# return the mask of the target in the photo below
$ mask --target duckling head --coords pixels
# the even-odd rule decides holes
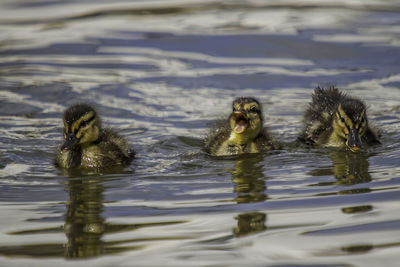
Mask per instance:
[[[71,150],[79,146],[84,146],[92,143],[98,140],[100,135],[101,123],[97,113],[94,108],[89,105],[85,104],[79,104],[69,107],[64,113],[63,119],[64,125],[64,137],[65,141],[61,148],[62,151],[66,151]]]
[[[260,103],[256,99],[249,97],[240,97],[233,101],[232,105],[233,109],[232,113],[229,118],[231,130],[236,136],[240,136],[242,140],[243,139],[251,140],[255,138],[260,133],[262,129],[263,121],[262,112]]]
[[[348,99],[340,104],[337,109],[333,124],[333,128],[335,133],[343,139],[347,147],[353,152],[357,151],[362,147],[362,143],[361,138],[365,133],[368,126],[368,122],[366,114],[366,108],[364,104],[360,101],[355,99]]]

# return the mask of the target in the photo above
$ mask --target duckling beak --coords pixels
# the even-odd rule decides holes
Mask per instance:
[[[235,122],[235,125],[233,131],[238,134],[240,134],[244,132],[247,128],[249,125],[249,121],[244,113],[239,111],[236,111],[232,113],[232,118]]]
[[[68,134],[66,140],[62,146],[61,145],[61,150],[63,151],[67,151],[72,149],[76,144],[79,141],[73,133],[69,133],[71,134]]]
[[[351,129],[346,143],[349,148],[354,152],[354,151],[358,151],[361,148],[362,144],[358,131],[355,129]]]

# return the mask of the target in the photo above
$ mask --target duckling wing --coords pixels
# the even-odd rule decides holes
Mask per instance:
[[[318,120],[313,120],[311,121],[306,121],[306,126],[302,133],[300,135],[298,139],[300,141],[308,145],[321,144],[322,144],[327,141],[332,131],[332,128],[330,124],[323,121],[322,122]]]
[[[266,127],[262,130],[261,134],[254,140],[259,151],[277,150],[282,149],[282,145],[271,135]]]
[[[134,157],[135,153],[128,143],[126,139],[115,132],[111,128],[106,128],[103,132],[102,141],[99,145],[101,146],[102,156],[104,160],[110,163],[103,165],[112,165],[129,164]]]
[[[368,128],[363,136],[364,141],[369,145],[374,145],[381,144],[380,139],[379,141],[380,135],[376,130],[369,127]]]
[[[317,87],[314,92],[312,96],[312,100],[307,109],[304,115],[304,120],[305,128],[298,138],[301,141],[307,144],[320,144],[325,142],[332,130],[332,122],[335,113],[338,106],[345,97],[346,96],[336,88],[332,87],[325,89]]]
[[[205,137],[204,144],[204,149],[207,153],[214,154],[224,141],[228,139],[230,134],[230,129],[229,122],[225,120],[220,120],[216,122],[215,122],[206,138]]]

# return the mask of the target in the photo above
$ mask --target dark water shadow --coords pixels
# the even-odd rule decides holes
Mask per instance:
[[[367,243],[355,243],[351,245],[331,248],[327,249],[329,250],[324,250],[320,252],[313,253],[313,255],[323,257],[353,255],[362,254],[366,254],[371,252],[374,250],[385,249],[390,248],[395,249],[400,247],[400,242],[392,242],[375,244],[366,242]]]
[[[400,9],[397,5],[381,5],[376,3],[367,5],[348,5],[341,3],[329,3],[329,6],[322,3],[311,3],[301,2],[296,4],[289,2],[290,3],[281,2],[267,1],[255,4],[248,2],[242,2],[218,1],[214,3],[209,2],[193,4],[165,5],[148,6],[146,5],[125,6],[121,8],[117,4],[115,7],[111,6],[107,6],[103,8],[97,7],[92,10],[84,12],[66,14],[65,16],[38,18],[26,18],[4,19],[0,20],[0,24],[24,24],[47,23],[64,23],[77,20],[89,19],[98,17],[121,16],[157,16],[188,14],[202,12],[233,10],[242,11],[243,9],[247,10],[274,9],[316,9],[323,8],[328,9],[361,10],[385,12],[398,12]],[[60,5],[60,1],[40,1],[26,2],[24,1],[20,3],[16,2],[11,2],[4,5],[8,8],[44,8],[56,5]],[[61,3],[73,4],[78,1],[68,0]]]

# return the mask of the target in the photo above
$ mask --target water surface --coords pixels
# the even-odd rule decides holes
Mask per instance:
[[[347,1],[331,3],[327,1],[259,1],[247,2],[225,1],[84,1],[10,1],[0,3],[0,211],[0,266],[65,266],[79,264],[96,266],[396,266],[400,249],[400,144],[400,71],[400,5],[398,1]],[[79,175],[64,172],[53,167],[54,150],[62,138],[61,114],[68,105],[84,101],[95,104],[105,124],[117,129],[128,138],[138,155],[129,168],[110,173]],[[317,85],[335,85],[367,102],[369,119],[382,132],[382,145],[356,154],[343,151],[299,147],[293,143],[301,129],[301,120],[313,89]],[[202,152],[201,141],[212,121],[228,116],[232,99],[242,95],[258,97],[263,105],[266,125],[286,145],[283,151],[225,159],[211,157]]]

